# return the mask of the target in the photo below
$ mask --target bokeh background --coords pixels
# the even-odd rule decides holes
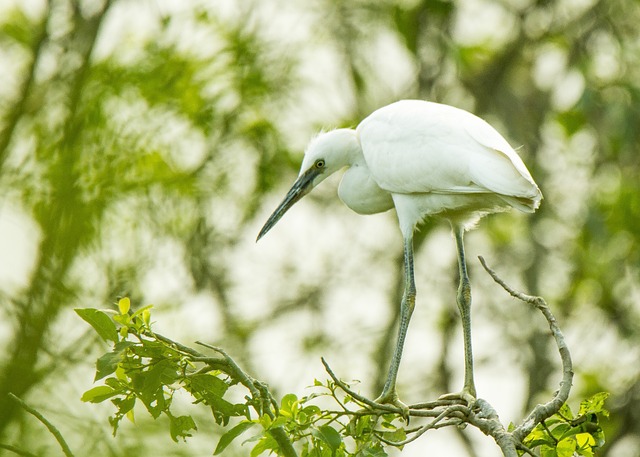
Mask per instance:
[[[608,443],[600,456],[640,457],[640,3],[635,0],[350,0],[111,0],[0,0],[0,348],[0,442],[39,455],[56,455],[60,449],[44,427],[7,397],[9,391],[26,400],[58,427],[77,455],[210,455],[220,434],[207,410],[178,397],[176,406],[194,415],[200,431],[185,443],[172,443],[162,419],[154,423],[138,410],[136,424],[123,424],[114,440],[107,420],[111,407],[80,403],[81,393],[92,386],[94,362],[107,348],[72,310],[77,307],[114,308],[117,298],[129,295],[136,307],[152,303],[156,330],[189,346],[199,339],[226,348],[254,377],[268,382],[278,396],[291,391],[303,396],[315,378],[326,379],[319,357],[324,355],[342,379],[358,379],[360,392],[375,397],[380,390],[394,341],[402,282],[401,239],[393,212],[363,218],[351,212],[336,199],[336,176],[303,200],[257,245],[256,234],[295,178],[307,140],[320,129],[355,125],[372,110],[401,98],[419,98],[456,105],[486,118],[516,147],[546,196],[535,215],[508,213],[488,217],[466,238],[474,295],[473,324],[478,394],[495,405],[504,422],[520,420],[529,407],[549,397],[560,381],[558,359],[543,318],[508,296],[483,271],[474,257],[481,254],[511,286],[546,297],[566,334],[577,372],[570,404],[599,391],[610,391],[611,419],[604,422]],[[432,399],[462,385],[462,343],[455,301],[457,274],[454,244],[446,224],[429,220],[416,238],[416,277],[418,300],[400,373],[399,390],[405,402]],[[428,434],[406,448],[403,455],[487,456],[499,454],[493,442],[472,430],[444,430]],[[248,446],[228,450],[226,455],[248,455]]]

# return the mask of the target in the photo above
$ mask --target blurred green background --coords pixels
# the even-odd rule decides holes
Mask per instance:
[[[135,307],[153,303],[157,330],[189,346],[199,339],[226,348],[254,377],[267,381],[276,393],[303,392],[313,379],[326,377],[318,358],[323,354],[344,379],[360,379],[363,394],[377,395],[390,357],[402,281],[401,242],[393,212],[364,218],[350,212],[335,198],[335,178],[305,199],[259,244],[253,243],[258,230],[295,178],[306,141],[319,129],[355,125],[372,110],[401,98],[427,99],[463,107],[487,119],[516,147],[546,196],[536,215],[508,213],[489,217],[467,239],[474,295],[474,332],[478,393],[496,406],[503,420],[520,420],[523,412],[555,390],[560,379],[557,356],[542,318],[497,288],[473,259],[480,254],[513,286],[546,297],[566,334],[576,373],[572,402],[606,389],[612,418],[604,424],[608,442],[600,456],[640,456],[640,3],[635,0],[472,0],[461,2],[438,0],[183,1],[139,0],[0,0],[0,345],[0,443],[39,455],[57,455],[60,449],[44,427],[7,397],[9,391],[26,400],[59,428],[77,455],[210,455],[220,433],[206,411],[182,401],[196,417],[200,432],[186,443],[171,443],[165,424],[149,421],[142,410],[135,425],[123,423],[115,440],[108,423],[109,405],[82,405],[79,395],[92,386],[94,360],[107,349],[73,311],[76,307],[114,308],[118,297],[130,296]],[[462,384],[462,344],[455,302],[455,250],[446,225],[435,221],[425,224],[416,241],[417,307],[400,373],[399,394],[408,402],[431,399]],[[440,430],[409,445],[403,455],[422,455],[429,451],[465,456],[497,455],[497,448],[478,432]],[[227,455],[247,455],[246,446]]]

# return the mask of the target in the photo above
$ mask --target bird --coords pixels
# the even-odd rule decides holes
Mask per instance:
[[[459,279],[456,300],[462,321],[464,352],[464,385],[460,392],[444,395],[440,398],[458,399],[471,406],[476,399],[471,338],[471,288],[466,263],[463,236],[485,215],[514,208],[525,213],[534,213],[544,197],[521,158],[500,133],[483,119],[465,110],[445,104],[421,100],[400,100],[375,110],[354,129],[341,128],[320,133],[310,141],[305,151],[298,177],[282,201],[270,216],[258,234],[256,242],[268,232],[292,206],[333,173],[346,168],[338,188],[338,196],[346,206],[359,214],[376,214],[395,208],[404,246],[404,291],[400,305],[400,317],[396,344],[382,392],[376,399],[376,403],[395,405],[406,413],[409,409],[398,397],[396,383],[409,324],[416,302],[413,237],[415,229],[425,218],[434,217],[449,222],[456,243]]]

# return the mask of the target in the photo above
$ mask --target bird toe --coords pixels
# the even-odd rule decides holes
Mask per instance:
[[[396,407],[401,411],[400,413],[407,423],[409,422],[409,407],[399,399],[398,394],[394,391],[389,392],[383,392],[379,397],[374,400],[374,402],[383,405],[392,405]]]
[[[461,392],[444,394],[439,397],[440,400],[453,400],[458,401],[466,405],[467,407],[472,408],[476,401],[476,396],[464,388]]]

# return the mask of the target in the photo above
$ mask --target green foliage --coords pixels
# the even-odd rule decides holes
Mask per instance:
[[[284,431],[288,440],[300,448],[302,457],[386,456],[383,443],[392,444],[407,438],[404,430],[397,425],[400,415],[373,412],[343,393],[333,381],[325,382],[315,381],[312,394],[301,398],[289,393],[276,403],[264,385],[248,377],[228,358],[210,358],[152,332],[150,316],[151,305],[132,312],[129,298],[123,298],[118,303],[118,312],[89,309],[76,309],[77,314],[89,324],[103,340],[113,342],[112,350],[97,359],[95,381],[102,380],[103,384],[87,390],[82,397],[83,402],[99,403],[110,400],[117,410],[109,420],[115,436],[122,419],[126,417],[133,422],[135,404],[142,404],[155,420],[163,416],[169,419],[169,432],[172,440],[187,439],[198,427],[191,415],[175,416],[172,412],[172,399],[179,389],[192,395],[195,404],[203,404],[209,408],[216,423],[223,427],[229,427],[232,419],[241,419],[221,436],[213,454],[221,454],[235,440],[250,429],[261,429],[245,442],[254,443],[250,455],[256,456],[266,452],[282,453],[282,444],[275,436]],[[248,391],[244,403],[235,403],[231,398],[232,387],[241,383]],[[316,402],[326,397],[341,407],[335,411],[322,409]],[[354,412],[345,406],[350,403],[360,408]]]
[[[251,429],[254,433],[242,443],[252,445],[250,456],[258,456],[266,452],[289,456],[283,446],[295,446],[301,457],[387,457],[386,446],[402,449],[409,433],[414,433],[420,428],[406,429],[402,415],[373,410],[364,402],[355,398],[333,379],[323,382],[315,380],[310,394],[302,397],[289,392],[277,403],[266,386],[243,372],[223,350],[205,345],[223,357],[210,357],[153,332],[151,324],[151,306],[142,307],[133,313],[128,297],[118,301],[118,312],[89,309],[76,309],[77,314],[93,327],[102,340],[113,342],[112,350],[97,359],[95,381],[103,380],[103,384],[87,390],[82,397],[83,402],[99,403],[110,400],[117,410],[109,420],[115,435],[124,416],[134,422],[134,406],[140,402],[155,420],[163,416],[168,419],[170,438],[176,442],[191,436],[198,426],[191,415],[176,416],[172,411],[172,401],[176,392],[181,390],[191,395],[195,404],[208,406],[217,425],[227,428],[218,441],[213,455],[220,455],[236,440]],[[571,457],[575,455],[591,457],[604,445],[604,435],[598,419],[609,416],[604,404],[608,393],[599,393],[581,402],[577,416],[566,403],[558,413],[536,426],[523,443],[528,450],[537,450],[542,457]],[[236,403],[232,392],[237,385],[247,389],[244,402]],[[328,409],[328,405],[338,405],[337,409]]]
[[[103,339],[114,340],[113,350],[97,359],[95,380],[104,379],[104,384],[88,390],[82,397],[82,401],[97,403],[110,399],[117,409],[116,414],[109,419],[115,436],[121,420],[126,416],[133,421],[133,410],[137,402],[142,403],[154,419],[164,415],[169,419],[170,435],[174,441],[191,436],[190,431],[198,428],[191,416],[176,416],[171,413],[171,403],[176,389],[182,388],[191,393],[197,401],[202,402],[210,407],[217,422],[226,425],[230,416],[247,416],[246,406],[239,404],[232,404],[223,398],[229,387],[228,383],[210,374],[194,372],[187,355],[171,345],[156,338],[150,327],[150,305],[130,314],[129,298],[119,300],[117,314],[98,310],[82,309],[75,310],[79,316],[89,323]]]
[[[577,456],[593,457],[605,442],[604,434],[599,422],[601,418],[610,416],[608,412],[604,407],[604,403],[609,394],[605,392],[600,392],[581,402],[578,415],[574,415],[568,404],[563,405],[559,412],[536,426],[532,432],[525,439],[523,444],[530,449],[540,448],[540,457],[570,457]],[[520,451],[520,455],[524,455],[524,451]]]

